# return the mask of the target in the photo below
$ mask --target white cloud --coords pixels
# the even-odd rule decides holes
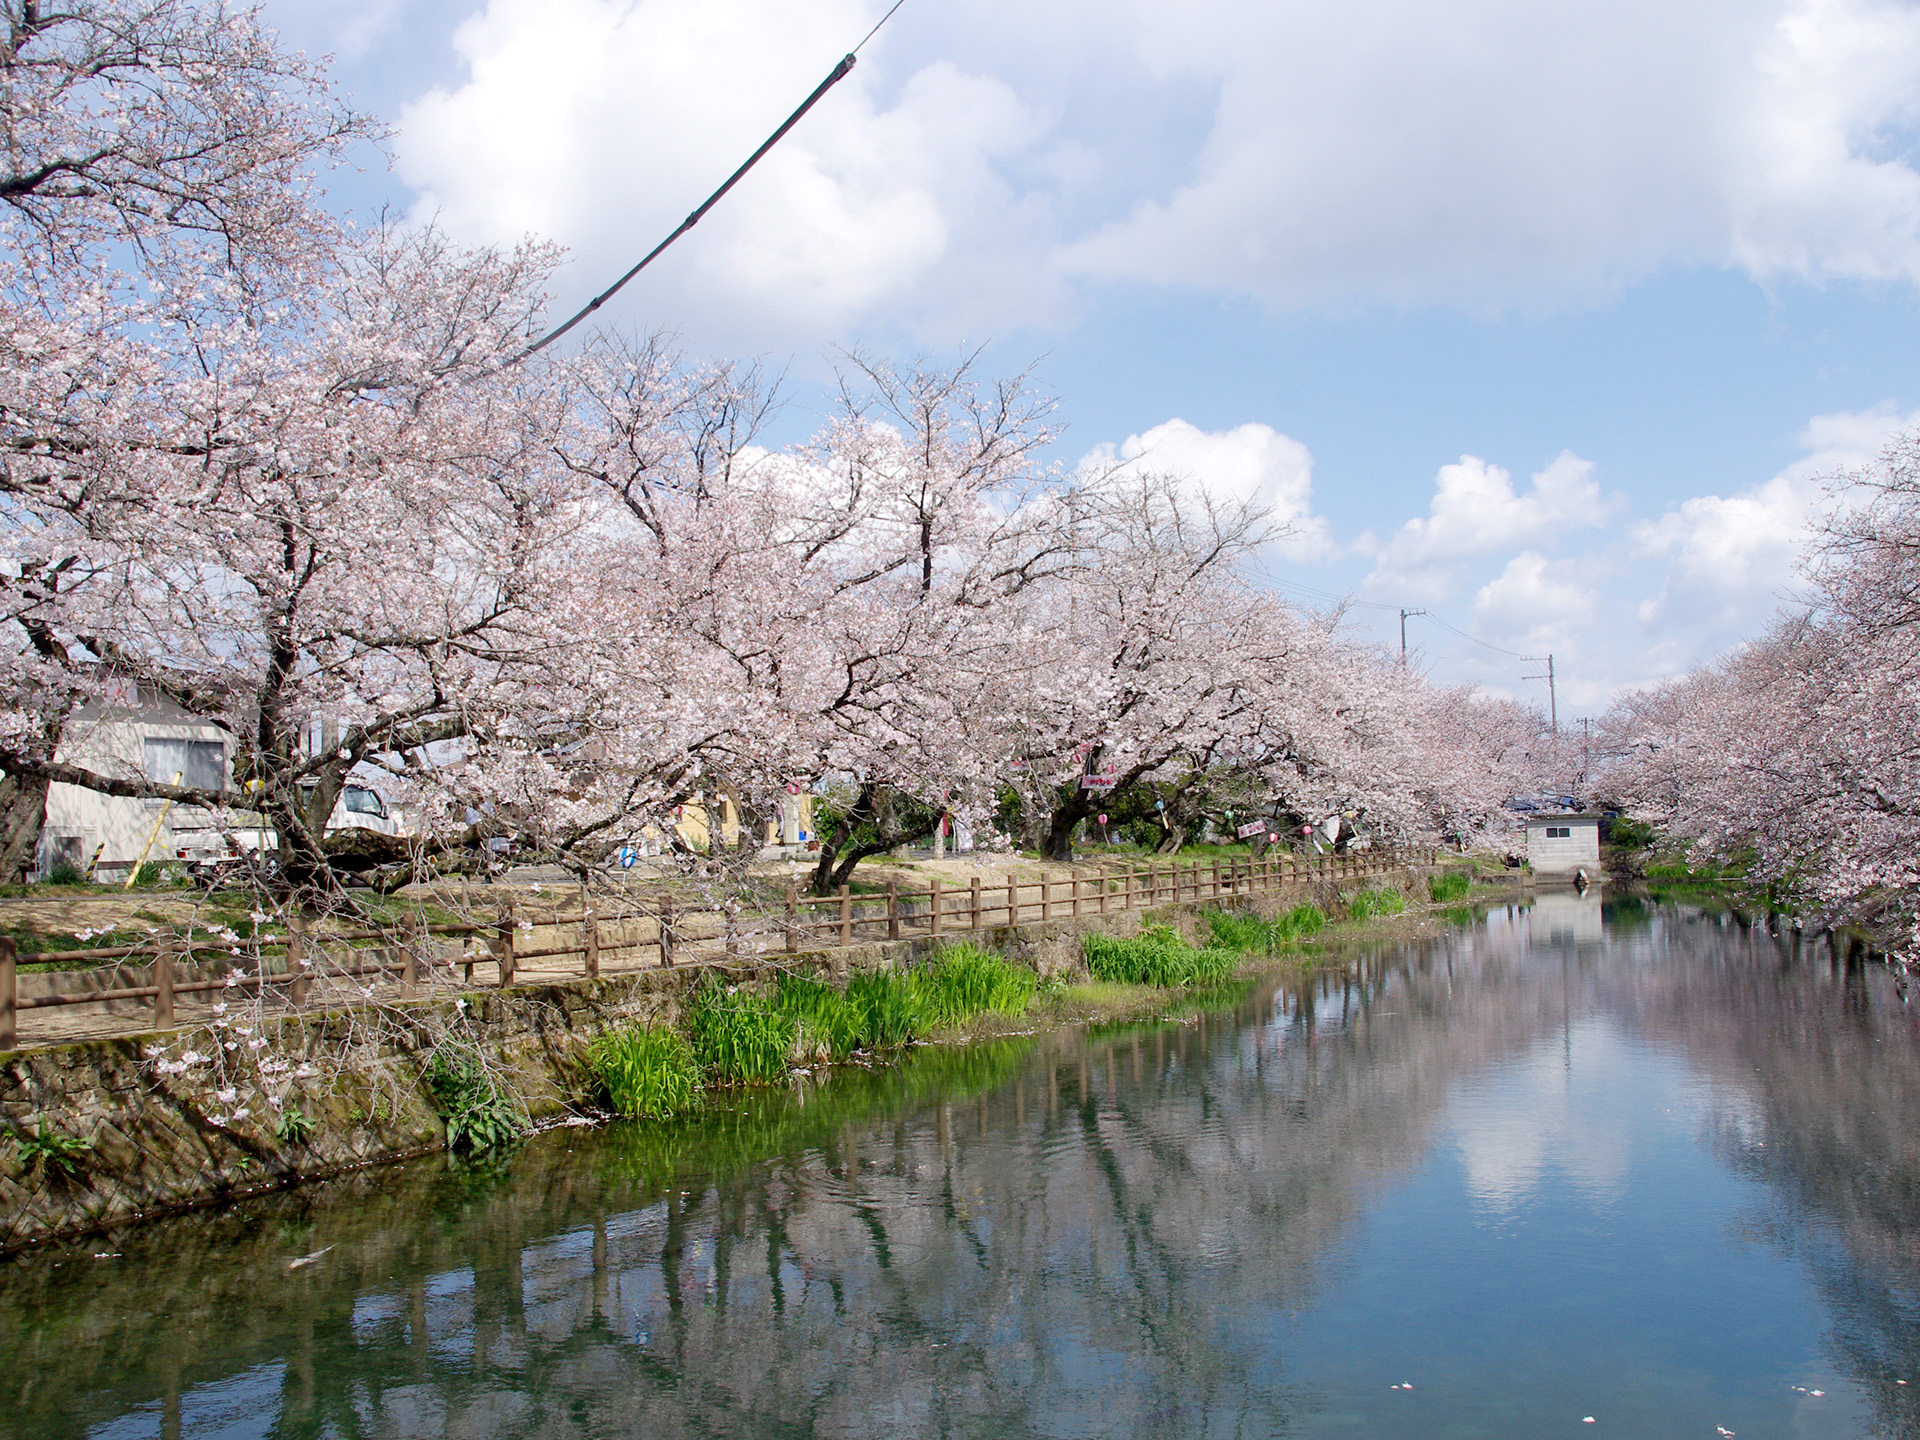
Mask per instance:
[[[605,283],[670,230],[779,123],[839,57],[833,44],[872,23],[867,0],[827,0],[806,6],[714,0],[693,7],[663,0],[493,0],[454,36],[469,73],[464,85],[429,92],[401,113],[399,171],[422,192],[419,207],[465,238],[504,243],[533,232],[571,246],[579,259],[570,282]],[[985,292],[1032,310],[1052,304],[1044,277],[1031,277],[1013,294],[994,257],[1010,246],[1034,250],[1033,226],[999,166],[1033,146],[1043,127],[1005,83],[939,62],[914,73],[891,106],[877,104],[869,72],[858,66],[655,271],[629,311],[659,316],[663,290],[672,314],[751,315],[754,338],[830,331],[914,290],[937,268],[952,295],[948,314],[965,315],[967,289],[995,271]]]
[[[1843,412],[1815,417],[1798,438],[1807,453],[1770,480],[1730,496],[1695,496],[1632,528],[1631,539],[1639,554],[1665,562],[1665,581],[1659,592],[1639,604],[1640,619],[1653,624],[1681,611],[1693,625],[1707,619],[1719,625],[1756,626],[1793,593],[1798,580],[1797,566],[1829,505],[1826,478],[1871,460],[1894,432],[1920,423],[1920,412],[1904,417],[1886,407],[1863,412]]]
[[[1469,454],[1439,470],[1428,516],[1408,520],[1382,547],[1365,585],[1371,590],[1392,589],[1397,595],[1424,600],[1443,600],[1453,591],[1460,560],[1524,546],[1548,544],[1567,532],[1604,524],[1612,508],[1594,480],[1593,464],[1565,451],[1533,477],[1526,493],[1515,493],[1508,471]]]
[[[1186,181],[1067,250],[1068,265],[1087,276],[1233,288],[1284,308],[1363,300],[1494,308],[1573,302],[1673,264],[1738,265],[1758,276],[1920,278],[1920,176],[1900,153],[1920,100],[1920,11],[1885,0],[1717,0],[1680,7],[1658,0],[1546,9],[1523,0],[1467,0],[1450,6],[1391,0],[1335,8],[1210,3],[1136,7],[1158,68],[1196,70],[1219,85],[1217,120]]]
[[[1334,547],[1326,522],[1312,513],[1312,455],[1304,445],[1264,424],[1250,423],[1220,432],[1207,432],[1177,417],[1139,434],[1129,436],[1118,448],[1109,443],[1095,447],[1079,462],[1082,470],[1111,468],[1122,464],[1139,471],[1186,477],[1198,482],[1214,495],[1248,503],[1267,512],[1274,525],[1285,532],[1275,548],[1291,559],[1325,558]]]
[[[1567,649],[1568,637],[1577,629],[1583,629],[1594,619],[1599,595],[1581,576],[1592,567],[1588,560],[1556,561],[1530,549],[1512,557],[1500,574],[1477,591],[1472,606],[1476,627],[1533,654]]]
[[[1920,175],[1907,158],[1920,110],[1920,12],[1890,0],[1623,0],[1608,6],[1543,7],[1521,0],[1372,0],[1336,7],[1275,6],[1255,0],[1065,0],[1039,14],[974,0],[896,18],[853,72],[661,266],[622,314],[708,325],[711,344],[787,343],[874,319],[940,337],[1064,317],[1079,282],[1142,282],[1250,294],[1277,308],[1438,303],[1493,310],[1574,304],[1670,265],[1734,266],[1760,277],[1920,279]],[[532,230],[574,247],[570,291],[605,283],[706,196],[881,13],[882,1],[489,0],[456,34],[465,79],[422,96],[400,116],[399,171],[464,237],[500,240]]]

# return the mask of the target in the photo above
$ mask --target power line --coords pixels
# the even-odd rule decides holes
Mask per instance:
[[[1427,615],[1429,621],[1452,634],[1500,654],[1525,661],[1533,661],[1543,658],[1524,655],[1493,644],[1449,624],[1431,615]]]
[[[1422,615],[1432,623],[1463,639],[1509,657],[1526,661],[1538,661],[1545,658],[1525,655],[1505,649],[1455,627],[1424,610],[1406,609],[1396,604],[1364,601],[1292,580],[1271,579],[1270,583],[1279,588],[1359,608],[1367,608],[1401,613],[1405,616]]]
[[[867,35],[837,63],[832,71],[779,127],[773,132],[734,173],[675,229],[607,289],[594,297],[586,306],[508,361],[508,365],[518,364],[559,339],[615,295],[676,240],[700,221],[804,116],[829,90],[853,70],[858,52],[906,1],[897,0]]]

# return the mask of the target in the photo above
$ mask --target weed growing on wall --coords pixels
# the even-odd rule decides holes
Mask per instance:
[[[448,1147],[452,1150],[474,1152],[490,1149],[514,1139],[529,1127],[523,1108],[515,1097],[494,1081],[476,1055],[447,1047],[434,1050],[423,1076],[445,1121]]]
[[[1428,881],[1429,895],[1433,902],[1444,905],[1461,899],[1466,896],[1471,887],[1471,877],[1465,872],[1456,870],[1429,876]]]
[[[667,1026],[634,1024],[605,1032],[589,1048],[589,1061],[605,1086],[613,1109],[618,1114],[638,1118],[661,1119],[688,1112],[700,1105],[703,1074],[690,1042]]]
[[[74,1179],[82,1172],[93,1148],[91,1140],[65,1134],[53,1128],[43,1117],[34,1130],[14,1137],[14,1160],[23,1172],[34,1177]]]

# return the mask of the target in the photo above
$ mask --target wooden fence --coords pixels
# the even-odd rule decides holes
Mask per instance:
[[[998,928],[1367,879],[1413,863],[1433,863],[1431,852],[1367,852],[1304,858],[1285,853],[1205,864],[1129,866],[1092,875],[993,880],[976,875],[963,888],[933,880],[928,888],[853,895],[844,884],[834,897],[804,897],[787,887],[784,917],[745,914],[737,907],[685,904],[664,892],[649,905],[619,904],[611,915],[587,897],[579,913],[538,913],[509,901],[491,923],[426,924],[407,914],[392,928],[323,932],[294,919],[285,934],[233,939],[166,936],[146,945],[19,953],[12,938],[0,936],[0,1051],[17,1048],[19,1013],[43,1008],[149,1002],[155,1028],[172,1027],[181,997],[235,994],[277,998],[290,1008],[336,1004],[340,982],[397,982],[405,993],[417,993],[446,969],[471,986],[476,964],[492,964],[498,986],[510,986],[532,962],[566,960],[561,973],[598,977],[611,955],[639,953],[616,968],[665,967],[767,951],[771,939],[792,953],[820,945],[845,946],[881,939],[968,934]],[[86,988],[64,989],[54,976],[19,975],[20,963],[146,960],[145,964],[84,973]],[[578,943],[532,946],[533,929],[578,929]],[[457,952],[435,954],[435,937],[460,941]],[[23,993],[22,980],[43,982],[43,993]]]

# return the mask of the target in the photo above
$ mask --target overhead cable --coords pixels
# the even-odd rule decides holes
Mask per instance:
[[[897,0],[867,35],[837,63],[831,72],[781,125],[733,172],[731,176],[677,227],[606,290],[597,295],[573,316],[514,356],[509,365],[518,364],[559,339],[603,305],[687,231],[697,224],[800,120],[835,85],[853,69],[858,52],[906,1]]]

